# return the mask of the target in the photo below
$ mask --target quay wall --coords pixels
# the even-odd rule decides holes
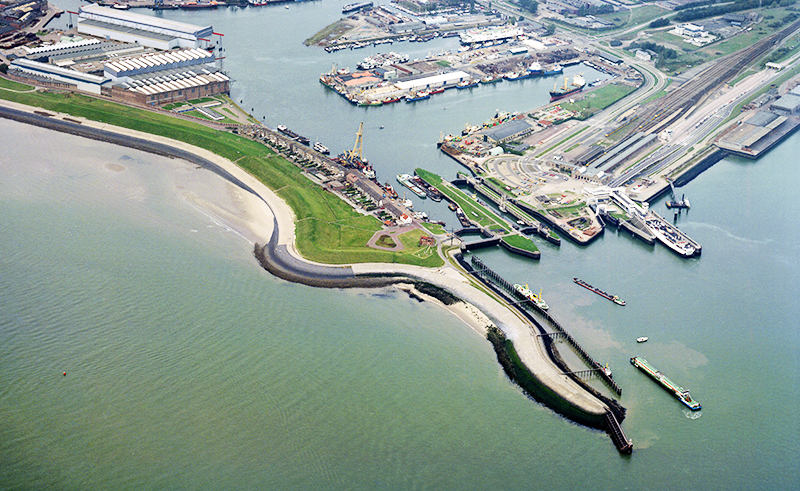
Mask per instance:
[[[538,260],[541,256],[540,251],[530,251],[520,248],[513,246],[502,240],[500,240],[499,245],[510,252],[526,257]]]

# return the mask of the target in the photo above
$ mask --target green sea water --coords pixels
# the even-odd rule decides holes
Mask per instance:
[[[485,262],[509,280],[542,287],[552,313],[598,361],[610,363],[629,414],[622,426],[636,446],[632,457],[620,457],[605,434],[577,426],[529,399],[504,376],[487,341],[448,313],[390,290],[324,290],[286,283],[261,270],[251,256],[251,238],[182,198],[185,190],[225,194],[219,179],[185,163],[2,121],[0,169],[0,489],[581,489],[797,489],[800,460],[798,397],[798,309],[800,234],[793,224],[799,211],[792,183],[800,179],[794,156],[800,147],[800,135],[793,136],[759,161],[724,159],[684,188],[693,206],[677,223],[704,246],[702,257],[688,260],[610,230],[590,247],[538,242],[543,258],[537,262],[518,259],[498,249],[478,252]],[[341,9],[339,4],[316,2],[274,8],[164,14],[188,22],[211,25],[225,33],[226,67],[234,77],[233,96],[270,125],[282,123],[339,151],[350,145],[359,120],[366,120],[365,152],[383,178],[421,165],[451,177],[459,167],[434,148],[440,131],[456,132],[468,121],[476,123],[526,97],[535,105],[543,102],[549,84],[505,83],[466,94],[449,91],[430,103],[366,109],[350,106],[315,80],[334,60],[352,66],[368,51],[327,54],[300,44]],[[693,414],[627,362],[639,354],[691,392],[704,409]],[[622,297],[629,305],[621,308],[571,283],[574,275]],[[423,52],[450,46],[440,39],[441,46],[409,44],[380,49]],[[436,217],[453,221],[447,210],[425,203]],[[637,345],[637,336],[650,336],[648,343]]]

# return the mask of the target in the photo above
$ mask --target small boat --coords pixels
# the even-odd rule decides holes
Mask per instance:
[[[648,337],[639,337],[636,339],[637,343],[643,343],[648,341]]]

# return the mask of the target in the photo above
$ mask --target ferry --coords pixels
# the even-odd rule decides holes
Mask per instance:
[[[677,385],[656,369],[644,359],[639,357],[634,357],[630,359],[631,364],[638,368],[652,378],[668,391],[670,392],[692,411],[696,411],[701,409],[701,405],[691,397],[689,391]]]
[[[524,286],[519,284],[513,284],[515,290],[529,300],[535,303],[540,309],[548,311],[549,307],[542,297],[541,288],[538,296],[531,291],[526,283]]]
[[[315,142],[312,148],[322,154],[330,154],[330,150],[320,142]]]
[[[620,299],[617,295],[612,295],[591,285],[580,279],[575,277],[573,281],[577,284],[592,291],[605,298],[612,301],[617,304],[623,306],[627,305],[625,301]]]
[[[426,198],[427,196],[424,190],[417,185],[412,181],[412,177],[408,174],[401,174],[396,176],[397,181],[404,185],[420,198]]]

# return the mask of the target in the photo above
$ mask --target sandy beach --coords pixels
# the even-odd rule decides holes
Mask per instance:
[[[488,325],[498,326],[514,344],[525,364],[541,381],[561,394],[565,399],[590,413],[603,414],[606,409],[603,403],[585,391],[556,367],[549,359],[541,343],[531,332],[529,325],[498,300],[475,287],[473,281],[449,264],[435,269],[399,264],[354,264],[351,269],[356,276],[369,274],[396,275],[433,284],[450,292],[462,301],[447,305],[418,291],[410,284],[399,282],[392,287],[408,291],[414,288],[413,295],[447,309],[478,333],[485,334]],[[313,264],[303,259],[295,247],[294,214],[287,204],[270,189],[232,162],[208,151],[174,140],[78,118],[83,127],[92,127],[126,136],[155,142],[181,149],[208,160],[231,175],[252,192],[227,182],[228,198],[221,201],[219,196],[208,196],[193,187],[190,176],[181,186],[181,195],[188,202],[221,221],[252,243],[267,243],[273,235],[275,223],[277,226],[277,245],[284,246],[291,256],[303,262]],[[35,109],[4,101],[2,105],[30,113]],[[76,118],[58,113],[54,118]]]

